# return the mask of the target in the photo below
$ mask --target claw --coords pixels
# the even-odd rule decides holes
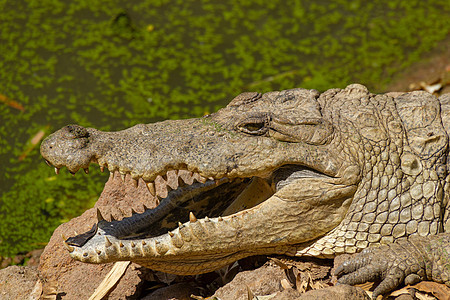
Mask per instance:
[[[56,175],[60,175],[59,174],[60,169],[56,167],[55,166],[55,171]]]
[[[46,164],[49,166],[51,166],[51,163],[47,160],[45,159]]]
[[[84,170],[85,174],[89,174],[89,169],[88,168],[84,168]]]

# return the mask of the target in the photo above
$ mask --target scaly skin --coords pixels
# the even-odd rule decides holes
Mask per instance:
[[[449,118],[440,118],[449,112],[450,96],[440,100],[425,92],[376,95],[369,93],[364,86],[353,84],[342,90],[334,89],[320,94],[314,90],[296,89],[263,94],[246,92],[238,96],[225,108],[203,118],[140,125],[118,132],[104,132],[75,125],[69,125],[49,136],[41,145],[42,156],[58,169],[64,166],[74,173],[92,163],[145,181],[151,194],[157,194],[153,181],[175,169],[179,177],[179,188],[170,192],[156,209],[118,221],[106,222],[99,212],[99,220],[91,232],[67,239],[65,244],[73,258],[86,262],[99,263],[122,260],[131,260],[153,269],[179,274],[196,274],[211,271],[243,257],[258,254],[280,254],[331,258],[342,253],[355,253],[371,245],[388,243],[405,237],[434,235],[450,227],[446,194]]]

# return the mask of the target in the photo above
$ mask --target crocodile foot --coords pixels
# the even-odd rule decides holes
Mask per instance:
[[[426,279],[427,278],[426,269],[426,260],[420,248],[408,241],[399,241],[401,242],[375,247],[367,248],[353,258],[345,262],[336,269],[335,273],[339,278],[337,283],[353,285],[375,280],[379,279],[383,280],[375,289],[372,296],[374,300],[380,295],[388,294],[403,282],[407,285],[412,285]]]

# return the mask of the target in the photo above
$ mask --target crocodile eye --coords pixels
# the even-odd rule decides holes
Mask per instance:
[[[257,118],[253,119],[253,118],[241,123],[237,126],[240,131],[250,134],[255,135],[264,135],[268,130],[268,123],[266,118]]]

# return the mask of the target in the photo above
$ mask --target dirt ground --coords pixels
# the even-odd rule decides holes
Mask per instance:
[[[428,89],[438,95],[450,93],[450,35],[446,40],[442,41],[435,49],[428,53],[424,54],[419,62],[398,73],[390,85],[388,86],[387,91],[401,91],[424,90]]]

